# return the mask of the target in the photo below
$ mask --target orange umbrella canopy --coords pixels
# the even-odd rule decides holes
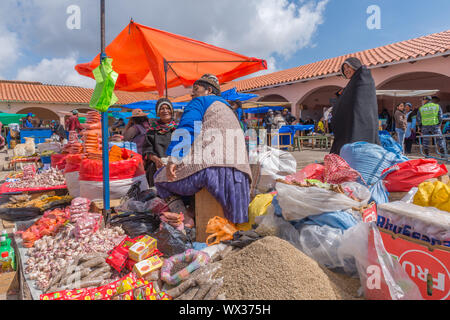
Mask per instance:
[[[105,48],[106,55],[113,59],[112,65],[115,72],[119,74],[115,89],[125,91],[158,91],[161,97],[163,95],[165,86],[165,60],[167,64],[167,87],[172,88],[182,85],[186,87],[190,86],[204,74],[209,73],[216,75],[221,83],[230,81],[253,73],[258,71],[267,69],[267,64],[265,60],[247,57],[206,43],[163,31],[151,28],[131,21],[129,25]],[[100,54],[90,62],[76,65],[75,69],[79,74],[94,78],[92,71],[99,65]]]

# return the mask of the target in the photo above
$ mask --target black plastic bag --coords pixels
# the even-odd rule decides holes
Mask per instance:
[[[9,221],[24,221],[34,219],[39,216],[43,214],[43,213],[39,208],[35,207],[27,207],[23,208],[0,208],[0,219],[6,220]]]
[[[141,191],[137,196],[136,200],[144,203],[149,201],[153,199],[157,196],[157,194],[156,190],[152,189],[148,189],[148,190]]]
[[[113,217],[110,222],[111,225],[120,225],[125,232],[132,238],[138,237],[138,236],[152,233],[158,230],[160,223],[159,216],[151,213],[135,213],[130,212],[122,214]]]
[[[151,235],[157,240],[157,244],[158,250],[162,252],[166,256],[170,257],[174,255],[182,253],[189,249],[193,249],[193,233],[195,236],[195,231],[192,229],[185,229],[186,234],[178,230],[166,223],[162,222],[159,230]]]

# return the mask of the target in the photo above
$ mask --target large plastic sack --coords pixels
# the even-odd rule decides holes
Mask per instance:
[[[365,142],[357,142],[352,144],[346,144],[341,148],[340,155],[350,166],[352,168],[359,172],[364,180],[369,185],[373,185],[385,169],[389,168],[396,164],[401,163],[405,161],[404,157],[388,151],[378,145]]]
[[[355,182],[347,182],[342,184],[343,188],[351,191],[356,198],[360,199],[360,201],[356,201],[344,194],[316,187],[301,187],[280,183],[276,183],[277,200],[282,210],[282,214],[285,220],[290,221],[300,220],[309,216],[328,212],[332,212],[354,208],[360,208],[367,205],[371,195],[369,190],[364,186]]]
[[[193,249],[193,244],[195,237],[195,229],[185,229],[185,232],[177,230],[171,226],[167,223],[162,222],[160,225],[160,229],[151,235],[157,240],[158,250],[162,252],[165,256],[170,257],[174,255],[182,253],[189,249]]]
[[[236,227],[239,230],[246,231],[251,230],[254,223],[256,217],[261,216],[266,214],[268,208],[271,204],[275,194],[271,193],[267,194],[258,194],[252,201],[249,206],[248,210],[248,214],[249,220],[247,223],[237,224]]]
[[[80,165],[83,158],[83,154],[69,154],[65,159],[65,165],[64,174],[66,182],[66,185],[70,195],[76,198],[80,196],[80,186],[79,177]]]
[[[388,151],[398,155],[399,158],[403,159],[403,161],[408,161],[409,159],[405,156],[403,155],[403,151],[402,147],[398,142],[394,140],[390,134],[386,131],[381,131],[383,132],[379,132],[379,136],[382,147]]]
[[[67,154],[52,154],[51,157],[51,166],[52,168],[56,168],[60,170],[65,170],[66,163],[65,159],[70,155]]]
[[[439,210],[433,207],[423,207],[400,201],[382,204],[377,207],[378,214],[377,223],[377,227],[386,229],[397,234],[402,234],[403,236],[427,242],[433,245],[441,245],[450,247],[450,213]]]
[[[389,198],[389,194],[384,184],[384,179],[387,175],[396,170],[397,169],[390,169],[383,173],[373,185],[369,187],[372,196],[371,197],[370,202],[374,202],[377,204],[387,203],[390,201]]]
[[[401,163],[396,165],[392,168],[385,169],[383,173],[391,169],[397,169],[384,178],[386,188],[390,192],[408,192],[414,187],[416,187],[423,182],[429,179],[437,178],[448,173],[446,166],[444,164],[440,165],[436,159],[417,159]]]
[[[319,215],[309,216],[293,225],[298,229],[306,225],[326,226],[344,231],[352,227],[362,220],[361,215],[358,216],[353,214],[351,210],[346,211],[340,211],[325,213]]]
[[[293,155],[288,152],[268,147],[266,147],[266,150],[261,149],[258,158],[258,162],[261,166],[261,173],[257,185],[257,189],[259,193],[266,193],[272,191],[275,185],[277,179],[283,179],[287,176],[296,173],[297,162]]]
[[[397,260],[395,259],[386,251],[379,231],[374,224],[361,223],[346,231],[341,239],[341,244],[338,250],[338,256],[341,261],[355,261],[356,266],[364,292],[366,299],[375,300],[423,300],[417,285],[413,282]],[[344,263],[344,268],[352,264]]]
[[[131,152],[132,157],[129,159],[110,163],[109,166],[110,190],[110,195],[111,199],[119,199],[126,195],[133,184],[140,182],[140,190],[143,191],[149,188],[143,164],[142,156],[136,153]],[[100,160],[84,159],[81,161],[79,178],[80,188],[80,195],[91,200],[99,200],[103,198],[103,174],[102,161]]]

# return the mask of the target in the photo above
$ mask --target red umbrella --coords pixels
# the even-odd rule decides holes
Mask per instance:
[[[216,75],[221,83],[230,81],[253,73],[258,71],[267,69],[267,64],[265,60],[247,57],[206,43],[163,31],[151,28],[131,21],[127,27],[106,47],[106,55],[113,59],[113,70],[119,74],[115,89],[125,91],[158,91],[162,97],[165,88],[172,88],[182,85],[186,87],[190,86],[204,74],[209,73]],[[99,55],[89,63],[79,64],[75,68],[79,74],[93,78],[92,72],[99,64]]]

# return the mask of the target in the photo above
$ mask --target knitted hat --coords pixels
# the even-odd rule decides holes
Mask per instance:
[[[170,106],[169,107],[171,111],[173,116],[174,111],[172,103],[169,99],[165,98],[161,98],[157,101],[156,106],[156,115],[159,115],[159,109],[164,105]]]
[[[201,78],[194,83],[195,84],[206,84],[212,86],[217,92],[216,94],[220,95],[221,91],[219,81],[217,77],[215,75],[211,74],[204,74]]]
[[[74,115],[78,114],[79,113],[78,110],[73,110],[72,113]]]

